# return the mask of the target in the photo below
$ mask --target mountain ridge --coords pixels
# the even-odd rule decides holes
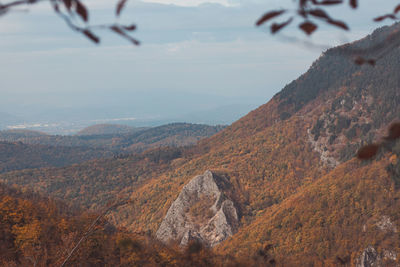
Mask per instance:
[[[81,130],[78,133],[74,134],[79,136],[94,135],[103,135],[122,134],[126,134],[134,132],[140,130],[140,129],[141,128],[137,129],[134,127],[129,126],[120,124],[94,124],[96,125],[89,126]]]
[[[226,127],[221,125],[211,126],[202,124],[182,123],[171,123],[169,124],[149,128],[143,127],[125,133],[103,134],[77,135],[70,136],[41,134],[40,132],[25,130],[16,130],[0,131],[0,141],[13,142],[21,142],[26,144],[43,145],[58,147],[87,147],[108,150],[117,153],[133,153],[142,152],[147,149],[162,146],[181,146],[192,145],[202,138],[210,136]],[[99,126],[93,126],[97,129],[104,128],[104,124]]]

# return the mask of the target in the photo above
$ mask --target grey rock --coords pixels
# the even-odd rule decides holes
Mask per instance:
[[[374,248],[375,247],[369,246],[362,252],[362,253],[359,258],[358,258],[356,263],[356,267],[378,267],[382,266],[382,261],[381,257]]]
[[[382,216],[381,220],[376,223],[376,227],[377,226],[379,230],[384,231],[397,233],[397,229],[396,225],[392,222],[389,216]]]
[[[225,179],[215,175],[210,171],[206,171],[203,175],[199,175],[195,177],[187,184],[183,188],[178,197],[172,204],[156,233],[156,237],[163,242],[178,241],[182,247],[192,240],[196,240],[201,242],[207,246],[212,247],[218,244],[234,234],[237,230],[238,226],[238,215],[237,210],[233,202],[224,194],[231,186],[229,182]]]
[[[397,260],[397,253],[395,251],[387,250],[383,250],[383,256],[384,260],[388,260],[395,261]],[[396,266],[398,266],[397,264]]]

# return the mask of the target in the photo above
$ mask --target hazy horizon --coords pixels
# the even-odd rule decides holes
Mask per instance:
[[[358,39],[382,25],[370,22],[373,15],[390,11],[395,2],[389,1],[383,3],[371,0],[362,2],[356,16],[351,17],[353,11],[346,8],[341,14],[353,29],[348,34],[331,27],[322,27],[309,41],[325,45],[318,48],[306,48],[300,43],[286,42],[254,27],[254,23],[266,10],[292,5],[291,1],[275,1],[205,0],[168,0],[148,0],[144,1],[129,1],[122,17],[123,22],[137,24],[139,30],[133,35],[143,43],[140,47],[133,47],[125,41],[105,32],[98,32],[104,42],[97,47],[78,34],[72,31],[43,3],[33,6],[29,12],[14,12],[3,17],[0,26],[0,59],[4,65],[0,74],[2,82],[0,104],[0,128],[19,123],[45,123],[57,121],[73,122],[117,119],[122,118],[137,118],[138,125],[153,124],[178,120],[193,120],[188,122],[229,124],[267,101],[287,84],[306,71],[327,47]],[[98,1],[90,0],[85,2],[91,10],[92,23],[113,21],[114,1]],[[297,29],[292,27],[284,34],[299,36]]]

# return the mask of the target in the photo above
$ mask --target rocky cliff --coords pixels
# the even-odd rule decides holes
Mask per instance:
[[[208,246],[212,247],[225,240],[236,232],[238,224],[238,213],[232,200],[227,197],[225,193],[231,186],[227,180],[214,174],[210,171],[206,171],[203,175],[199,175],[193,178],[189,183],[184,186],[177,199],[173,202],[161,224],[156,234],[157,238],[163,242],[178,241],[182,247],[192,240],[197,240]]]

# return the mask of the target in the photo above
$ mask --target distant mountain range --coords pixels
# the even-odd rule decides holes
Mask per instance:
[[[176,123],[152,128],[134,128],[121,125],[96,125],[85,129],[75,136],[50,135],[36,131],[24,130],[16,130],[0,131],[0,172],[30,168],[65,166],[94,159],[110,158],[123,155],[141,152],[150,148],[170,146],[176,147],[193,145],[200,139],[211,136],[224,128],[224,126],[214,126],[180,123]]]
[[[85,128],[79,131],[76,135],[80,136],[97,135],[110,135],[127,134],[142,130],[144,129],[142,128],[136,128],[125,125],[111,124],[97,124]]]
[[[111,103],[100,104],[111,97],[99,96],[98,103],[93,103],[93,96],[85,96],[89,100],[86,105],[75,103],[70,107],[48,106],[44,104],[39,106],[21,106],[17,103],[7,109],[7,113],[0,116],[0,130],[15,129],[23,129],[41,131],[51,134],[64,135],[75,134],[83,128],[96,124],[121,124],[133,127],[154,127],[176,122],[183,122],[213,125],[230,124],[261,104],[262,100],[258,99],[236,98],[232,99],[224,97],[198,94],[182,93],[151,95],[144,93],[132,93],[123,96],[114,96],[120,101]],[[7,114],[19,114],[17,116],[11,116]]]

